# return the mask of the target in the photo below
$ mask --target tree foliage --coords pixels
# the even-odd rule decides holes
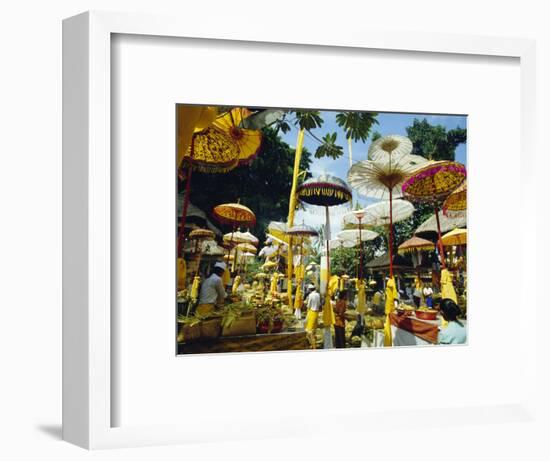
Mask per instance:
[[[344,129],[346,138],[350,138],[354,141],[360,141],[365,142],[368,138],[371,129],[373,125],[378,124],[377,113],[366,112],[347,111],[336,114],[336,121],[338,125]]]
[[[358,246],[353,248],[337,248],[331,251],[330,259],[331,271],[332,274],[341,275],[346,274],[352,277],[356,275],[360,261],[360,251]],[[380,251],[380,249],[384,247],[384,241],[382,235],[371,241],[363,243],[363,274],[367,275],[367,269],[366,264],[374,258],[376,253]]]
[[[278,136],[276,128],[262,128],[263,136],[261,151],[255,160],[246,166],[240,166],[225,174],[208,174],[196,172],[192,173],[192,184],[190,196],[190,201],[208,214],[218,204],[237,201],[253,210],[257,218],[257,225],[249,230],[258,236],[263,236],[266,228],[270,221],[275,220],[286,221],[289,204],[289,192],[291,188],[295,151]],[[310,152],[304,148],[301,156],[300,170],[308,172],[300,177],[302,181],[312,176],[308,171],[312,161]],[[183,190],[185,185],[180,183],[179,190]]]
[[[430,125],[425,117],[423,120],[415,119],[412,125],[406,128],[407,135],[413,144],[413,154],[420,155],[432,160],[454,160],[455,156],[455,151],[458,145],[466,142],[467,134],[465,129],[458,127],[448,131],[441,125]]]

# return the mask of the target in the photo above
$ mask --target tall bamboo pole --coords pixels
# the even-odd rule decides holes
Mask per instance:
[[[287,222],[287,229],[290,229],[294,224],[294,219],[297,200],[296,193],[302,153],[305,129],[301,128],[298,133],[294,164],[293,176],[290,196],[289,205],[289,210]],[[289,305],[292,305],[292,285],[293,265],[292,242],[291,240],[288,247],[287,268],[287,277],[288,281],[287,288],[288,299]]]

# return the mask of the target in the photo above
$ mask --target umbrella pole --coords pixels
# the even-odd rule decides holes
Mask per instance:
[[[201,258],[201,252],[198,251],[198,247],[199,241],[198,238],[195,242],[195,253],[198,254],[197,261],[197,267],[195,272],[195,276],[199,275],[200,264]]]
[[[362,227],[362,219],[358,217],[359,221],[359,235],[360,255],[360,260],[359,275],[359,279],[362,280],[363,276],[363,246],[361,229]]]
[[[185,230],[186,218],[189,203],[190,197],[189,199],[190,192],[192,172],[193,170],[192,165],[192,161],[194,153],[194,143],[196,137],[192,136],[191,143],[191,148],[190,161],[188,167],[184,200],[182,211],[181,227],[179,231],[179,234],[177,250],[177,256],[183,257],[183,247]]]
[[[442,269],[446,269],[445,256],[443,248],[442,240],[440,223],[439,214],[439,210],[437,205],[434,206],[435,210],[436,220],[437,226],[438,240],[438,244],[440,255]]]
[[[330,265],[330,220],[329,207],[325,205],[326,223],[326,257],[327,265],[326,276],[325,293],[325,297],[329,296]],[[324,349],[332,348],[333,346],[331,329],[331,325],[324,327]],[[325,301],[325,306],[327,304]],[[329,304],[330,307],[330,301]]]
[[[393,244],[393,232],[392,227],[393,221],[392,198],[392,189],[394,188],[389,188],[389,206],[390,212],[389,235],[389,262],[390,278],[393,278],[393,248],[392,250]]]

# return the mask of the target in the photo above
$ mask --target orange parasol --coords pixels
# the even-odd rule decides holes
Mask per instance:
[[[214,207],[213,211],[213,215],[218,222],[236,227],[237,226],[254,226],[256,222],[255,214],[247,207],[238,203],[226,203]]]

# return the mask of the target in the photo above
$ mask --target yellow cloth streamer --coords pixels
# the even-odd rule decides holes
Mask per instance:
[[[329,327],[335,323],[335,318],[334,313],[332,307],[331,301],[329,296],[325,296],[325,302],[323,308],[323,317],[322,315],[324,327]]]
[[[234,280],[232,288],[232,294],[237,294],[237,291],[239,286],[241,282],[241,277],[238,275],[237,275]]]
[[[333,297],[337,290],[339,285],[339,278],[337,275],[333,275],[330,279],[328,285],[328,291],[329,297]]]
[[[303,295],[302,290],[301,283],[298,283],[297,286],[295,295],[294,306],[295,309],[301,309],[303,302]]]
[[[197,300],[199,292],[200,278],[200,276],[195,276],[192,284],[190,295],[193,300]]]
[[[224,287],[225,287],[229,284],[230,278],[230,273],[229,269],[226,269],[224,272],[223,276],[222,274],[222,282]]]
[[[182,258],[177,258],[177,287],[178,291],[183,290],[186,288],[186,263],[184,259]]]
[[[272,293],[276,293],[277,292],[278,282],[278,273],[274,273],[271,278],[270,288],[270,292]]]
[[[394,309],[394,301],[398,295],[394,278],[392,276],[388,281],[386,285],[385,296],[386,294],[385,306],[385,310],[386,318],[384,328],[384,347],[392,347],[392,337],[391,330],[390,313],[392,313]]]
[[[314,331],[317,327],[318,313],[317,311],[312,311],[310,308],[307,313],[306,320],[306,325],[305,330],[309,332],[310,332]]]
[[[458,302],[456,292],[452,282],[453,278],[451,274],[448,269],[443,269],[441,272],[440,285],[441,283],[441,298],[443,299],[447,298],[452,300],[456,303]],[[449,322],[442,318],[441,321],[441,327],[446,328]]]

